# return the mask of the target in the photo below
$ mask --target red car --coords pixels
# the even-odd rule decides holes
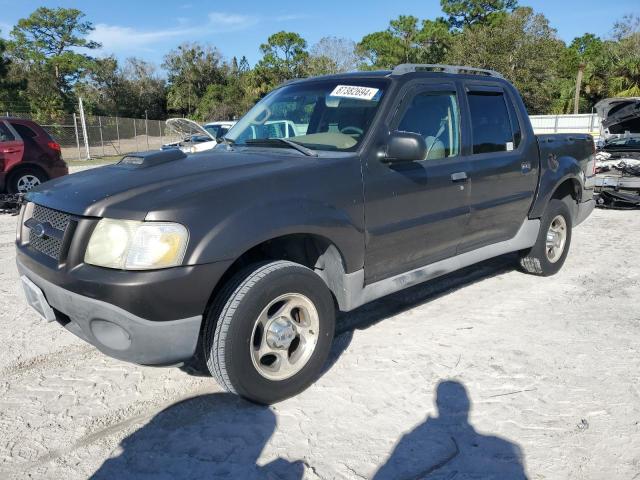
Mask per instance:
[[[61,155],[61,148],[44,129],[34,122],[29,120],[7,117],[1,117],[0,122],[0,192],[5,190],[11,193],[24,193],[47,180],[68,174],[68,168]]]

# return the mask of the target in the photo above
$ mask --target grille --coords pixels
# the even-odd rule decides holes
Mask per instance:
[[[42,223],[47,222],[56,229],[64,233],[69,225],[70,215],[35,204],[34,207],[32,218]],[[29,233],[29,244],[31,248],[57,260],[59,259],[62,246],[62,241],[53,237],[37,237],[32,230]]]

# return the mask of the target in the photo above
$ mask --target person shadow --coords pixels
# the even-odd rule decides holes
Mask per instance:
[[[303,478],[305,466],[303,462],[278,458],[264,465],[258,465],[257,461],[276,428],[276,416],[270,408],[249,403],[232,394],[215,393],[198,396],[170,406],[153,417],[148,423],[125,438],[120,444],[119,455],[108,458],[90,478],[97,479],[121,480],[146,478],[174,480],[185,479],[267,479],[297,480]]]
[[[522,452],[519,446],[500,437],[480,434],[470,424],[468,418],[471,404],[466,388],[459,381],[447,380],[439,383],[436,389],[436,403],[438,415],[427,419],[411,431],[400,438],[386,463],[379,468],[372,480],[447,479],[457,479],[510,480],[527,479]]]

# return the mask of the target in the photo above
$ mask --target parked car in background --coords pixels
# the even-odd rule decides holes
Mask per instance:
[[[179,136],[181,140],[163,145],[161,150],[174,149],[178,149],[186,153],[195,153],[212,149],[218,144],[220,138],[223,137],[235,122],[211,122],[203,126],[190,119],[182,118],[167,119],[166,124],[168,128]]]
[[[33,188],[48,180],[68,174],[68,167],[62,158],[60,145],[41,127],[33,121],[9,117],[0,118],[0,191],[7,191],[11,193],[25,193]]]
[[[217,122],[212,122],[204,124],[204,129],[208,131],[211,135],[219,141],[229,130],[237,122],[233,121],[215,121]]]
[[[623,157],[640,158],[640,135],[634,135],[634,136],[611,138],[607,140],[599,147],[599,151],[607,152],[614,157]]]
[[[594,107],[601,120],[602,129],[601,134],[605,141],[615,138],[634,136],[640,136],[640,97],[620,97],[616,98],[606,98],[597,103]]]

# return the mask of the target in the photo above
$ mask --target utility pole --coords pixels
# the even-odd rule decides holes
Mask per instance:
[[[581,87],[585,66],[585,64],[581,63],[578,68],[576,80],[576,84],[574,100],[574,114],[579,114],[579,103]]]
[[[89,141],[87,133],[86,121],[85,116],[83,105],[82,97],[79,97],[79,105],[81,124],[84,140],[85,149],[86,153],[86,159],[89,160],[91,159]]]

